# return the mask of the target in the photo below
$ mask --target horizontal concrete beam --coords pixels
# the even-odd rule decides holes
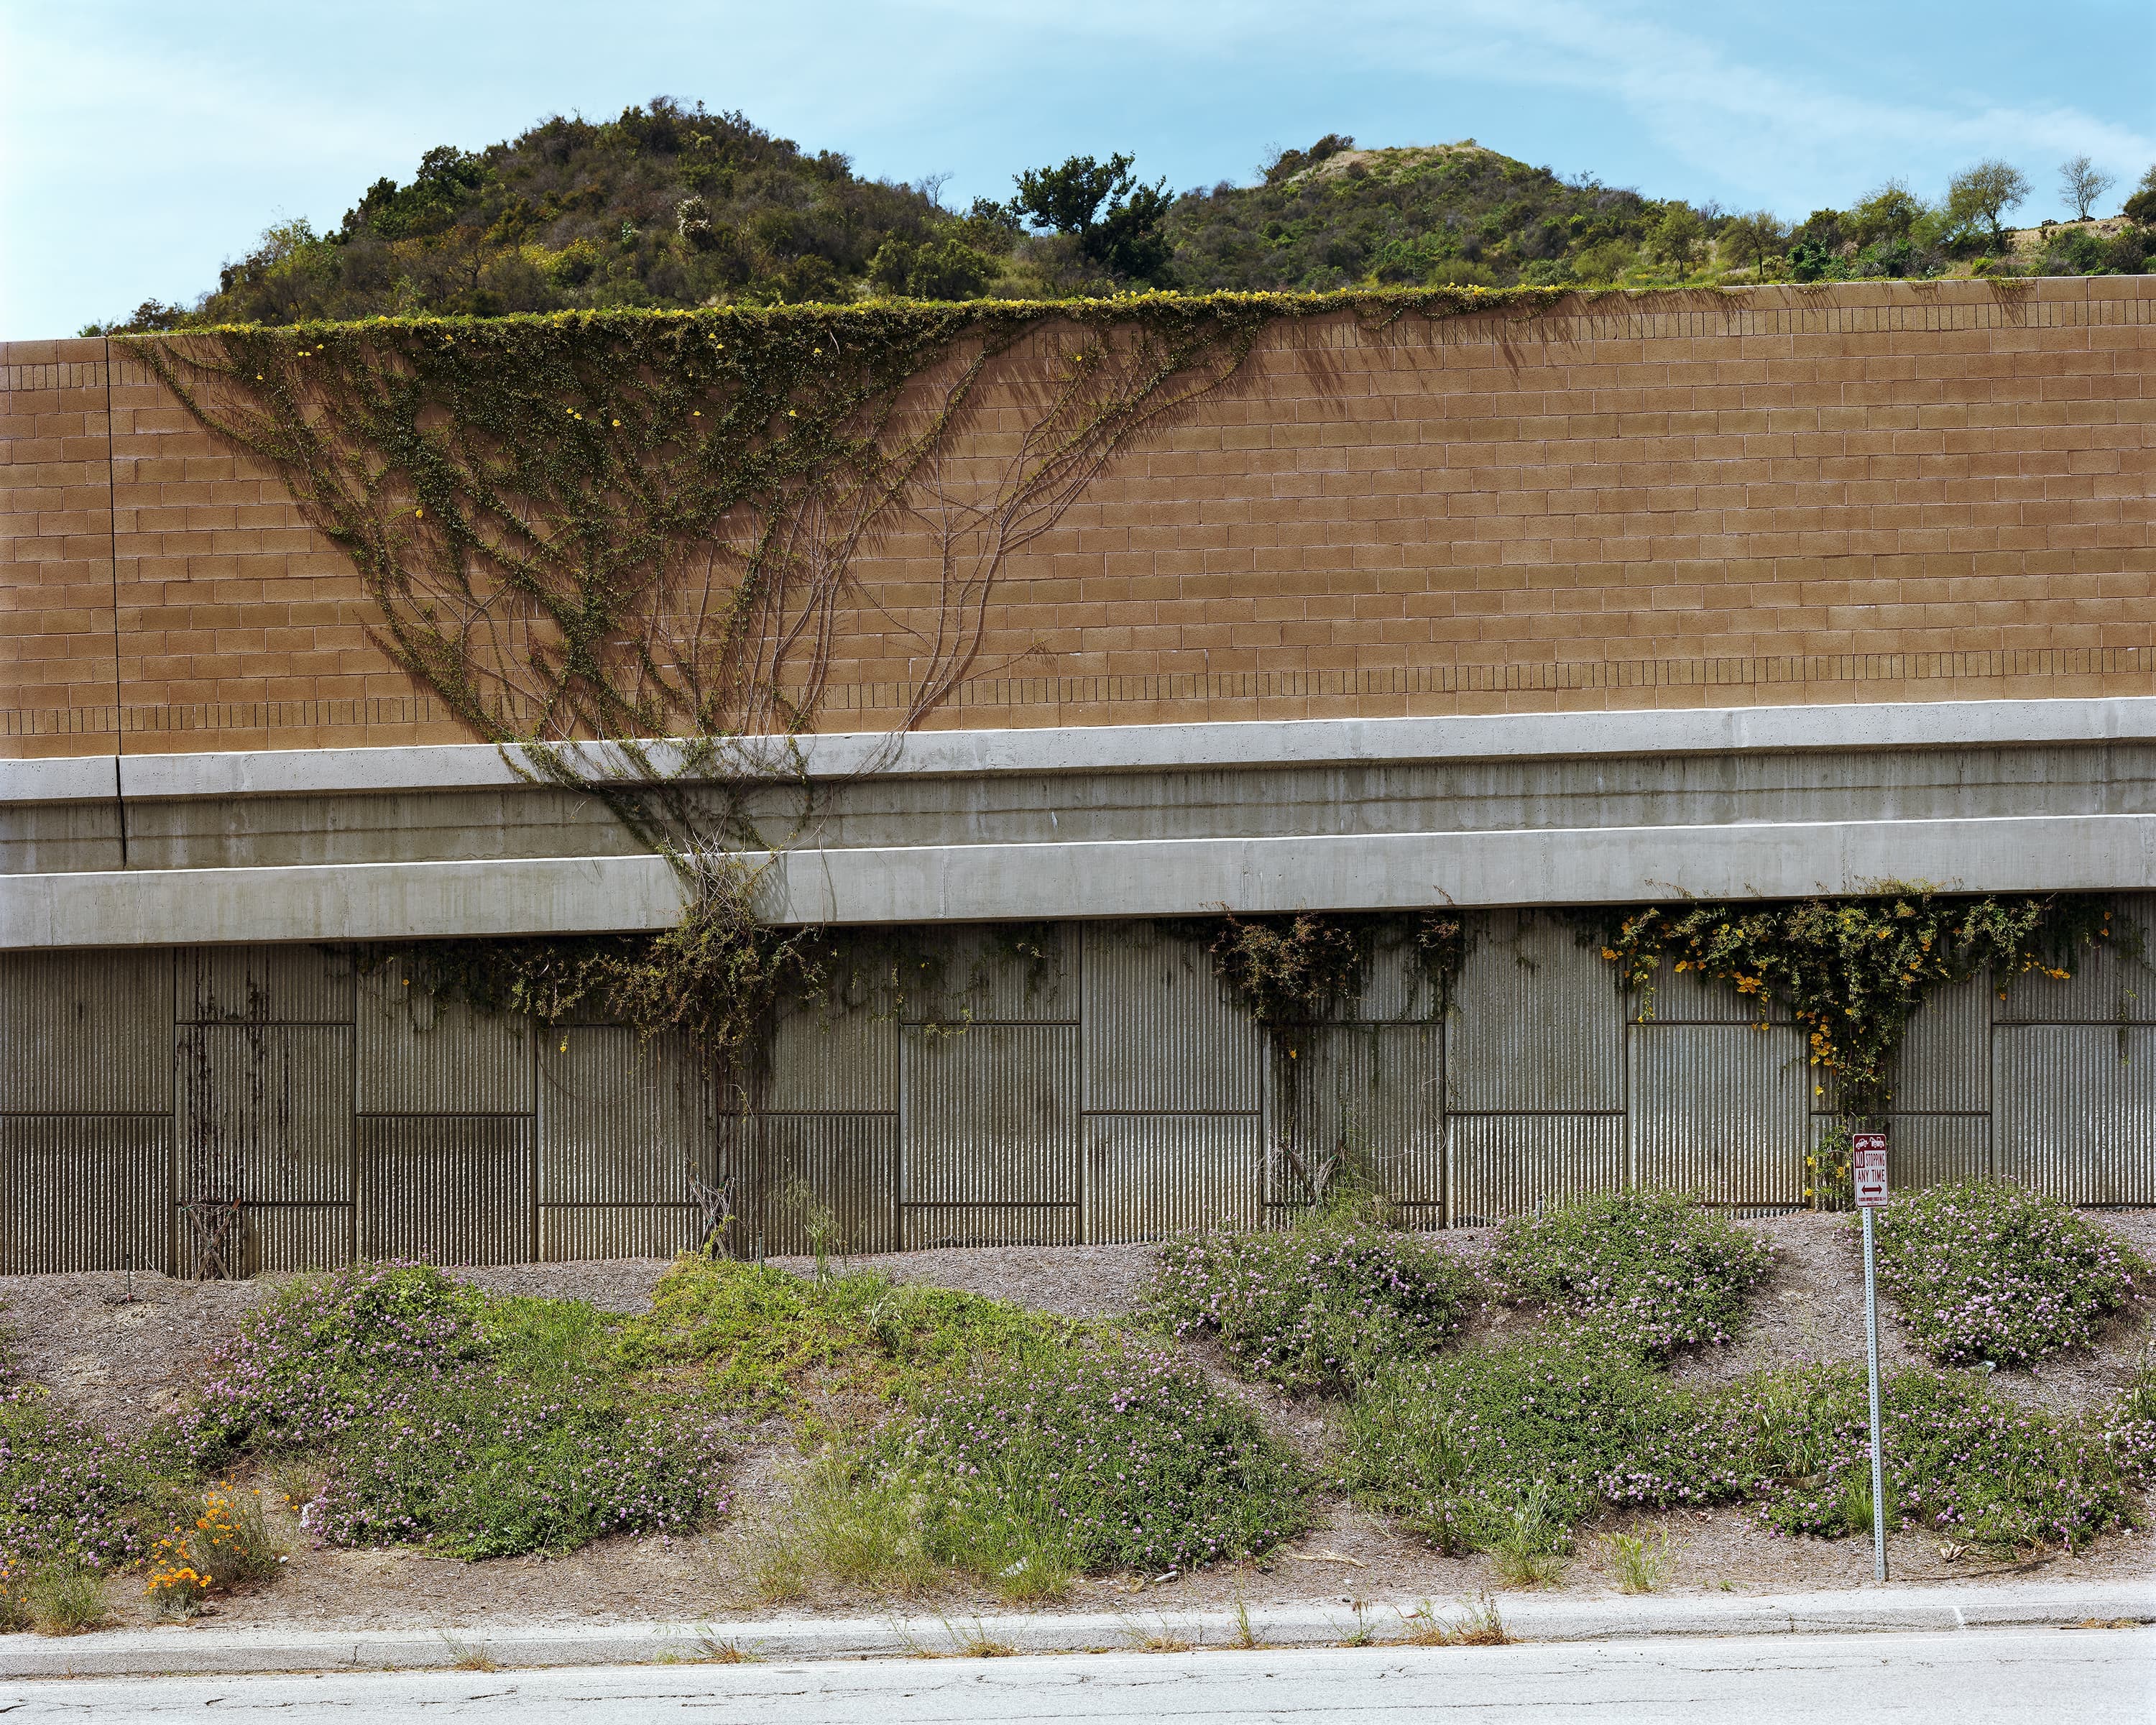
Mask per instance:
[[[1928,881],[1948,891],[2143,890],[2156,886],[2156,814],[2020,818],[801,850],[768,859],[758,909],[773,922],[861,924],[1207,914],[1216,911],[1386,910],[1787,897],[1870,891],[1887,881]],[[677,877],[656,857],[33,875],[11,878],[0,901],[0,947],[19,948],[518,935],[659,928],[675,920],[681,902]]]
[[[2156,697],[1907,703],[1416,718],[1346,719],[833,735],[744,742],[687,778],[951,776],[1253,768],[1368,762],[2050,745],[2156,740]],[[116,793],[143,800],[468,789],[517,785],[532,776],[516,751],[484,745],[104,756],[67,761],[0,761],[0,802],[109,800]],[[581,777],[631,780],[639,776],[614,750],[572,751],[572,762]],[[682,750],[658,743],[647,754],[661,774],[684,771]]]

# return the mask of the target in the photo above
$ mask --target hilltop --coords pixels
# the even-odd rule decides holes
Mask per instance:
[[[1892,179],[1848,211],[1818,210],[1793,229],[1763,211],[1739,215],[1532,166],[1474,141],[1371,149],[1340,133],[1272,156],[1251,186],[1228,182],[1173,196],[1136,177],[1129,157],[1084,157],[1016,176],[1011,201],[978,198],[962,213],[942,205],[940,176],[905,185],[857,175],[847,157],[773,136],[743,116],[658,99],[603,122],[557,116],[474,153],[446,145],[427,151],[409,182],[377,179],[328,233],[300,218],[275,224],[192,305],[147,302],[110,329],[594,308],[850,301],[867,297],[1049,299],[1132,289],[1324,290],[1368,285],[1652,285],[1970,272],[2079,274],[2145,269],[2156,213],[2148,178],[2123,219],[2002,232],[1997,207],[1926,203]]]

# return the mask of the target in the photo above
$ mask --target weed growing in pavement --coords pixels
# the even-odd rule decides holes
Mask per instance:
[[[1683,1348],[1727,1343],[1742,1326],[1746,1296],[1771,1269],[1772,1248],[1753,1230],[1704,1210],[1695,1199],[1670,1191],[1631,1190],[1579,1198],[1533,1215],[1508,1219],[1498,1231],[1490,1274],[1502,1297],[1515,1304],[1543,1304],[1648,1358],[1665,1358]]]
[[[33,1627],[47,1636],[71,1635],[101,1628],[111,1620],[105,1596],[103,1576],[96,1570],[71,1558],[61,1558],[36,1573],[28,1589],[28,1615]]]
[[[2156,1270],[2103,1228],[2056,1199],[1996,1182],[1973,1181],[1936,1187],[1897,1198],[1876,1221],[1881,1279],[1905,1327],[1934,1358],[1943,1364],[2028,1365],[2052,1352],[2089,1343],[2107,1317],[2156,1289]]]
[[[1607,1564],[1617,1580],[1620,1591],[1629,1595],[1653,1593],[1668,1572],[1668,1535],[1658,1530],[1647,1535],[1616,1532],[1604,1535],[1599,1543]]]
[[[1414,1610],[1403,1615],[1404,1635],[1400,1638],[1406,1645],[1430,1646],[1501,1645],[1512,1644],[1515,1639],[1508,1631],[1492,1599],[1486,1593],[1472,1605],[1462,1605],[1460,1617],[1448,1621],[1427,1599],[1421,1600]]]
[[[994,1658],[1015,1656],[1019,1650],[1012,1644],[998,1640],[988,1632],[983,1621],[977,1617],[969,1626],[954,1627],[947,1620],[944,1626],[952,1637],[955,1656],[970,1658]]]
[[[716,1508],[720,1433],[692,1399],[632,1378],[613,1358],[611,1322],[582,1302],[490,1296],[420,1266],[362,1266],[289,1283],[246,1318],[195,1396],[187,1431],[199,1461],[302,1452],[321,1463],[321,1486],[301,1509],[301,1524],[325,1543],[350,1545],[424,1542],[451,1555],[476,1558],[572,1548],[608,1532],[685,1529]]]
[[[1344,1392],[1388,1361],[1433,1354],[1461,1328],[1481,1296],[1478,1279],[1458,1255],[1426,1238],[1367,1219],[1321,1214],[1284,1230],[1186,1235],[1163,1246],[1149,1295],[1150,1310],[1180,1337],[1212,1333],[1241,1373],[1294,1391]]]

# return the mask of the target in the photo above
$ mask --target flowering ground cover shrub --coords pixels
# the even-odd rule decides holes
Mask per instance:
[[[130,1566],[146,1553],[151,1538],[144,1530],[163,1519],[177,1491],[140,1448],[116,1441],[105,1432],[54,1407],[43,1389],[13,1385],[0,1398],[0,1557],[24,1573],[71,1564],[107,1574]]]
[[[1882,1387],[1883,1451],[1889,1517],[1902,1527],[1943,1532],[1970,1544],[2005,1551],[2083,1545],[2100,1532],[2134,1524],[2133,1482],[2099,1435],[2080,1424],[2029,1409],[1964,1377],[1911,1370],[1893,1375]],[[1735,1440],[1750,1435],[1750,1459],[1758,1476],[1751,1489],[1767,1524],[1784,1532],[1832,1538],[1868,1532],[1872,1522],[1865,1376],[1856,1367],[1818,1367],[1744,1379],[1723,1394],[1716,1414]]]
[[[694,1397],[634,1377],[614,1357],[613,1322],[583,1302],[490,1296],[421,1266],[364,1266],[292,1282],[252,1313],[217,1361],[192,1409],[190,1434],[198,1462],[242,1455],[296,1456],[319,1481],[300,1517],[317,1538],[342,1545],[425,1541],[453,1555],[478,1558],[574,1547],[608,1532],[676,1530],[693,1526],[717,1506],[721,1435]]]
[[[1149,1294],[1150,1308],[1180,1337],[1213,1333],[1242,1373],[1292,1390],[1343,1391],[1390,1360],[1432,1354],[1462,1327],[1480,1296],[1478,1278],[1458,1256],[1427,1239],[1367,1221],[1320,1217],[1280,1231],[1189,1235],[1164,1245]]]
[[[1451,1356],[1386,1372],[1355,1399],[1346,1425],[1344,1482],[1364,1501],[1399,1514],[1446,1550],[1563,1551],[1578,1527],[1606,1510],[1748,1502],[1775,1531],[1832,1538],[1869,1532],[1871,1516],[1865,1378],[1855,1368],[1820,1365],[1763,1372],[1714,1389],[1677,1386],[1649,1364],[1588,1336]],[[1888,1381],[1883,1404],[1888,1511],[1899,1525],[1999,1550],[2078,1545],[2134,1520],[2132,1471],[2113,1436],[2020,1405],[1964,1378],[1909,1371]]]
[[[1182,1568],[1264,1551],[1307,1526],[1307,1472],[1249,1409],[1214,1390],[1194,1367],[1166,1353],[1118,1337],[1101,1335],[927,1385],[868,1448],[862,1475],[882,1491],[900,1481],[915,1491],[926,1548],[936,1558],[986,1577],[1040,1578],[1073,1571]]]
[[[2056,1199],[1994,1182],[1969,1182],[1936,1187],[1898,1198],[1876,1221],[1881,1279],[1906,1328],[1933,1358],[1943,1364],[2029,1365],[2047,1353],[2092,1342],[2104,1318],[2156,1286],[2156,1271],[2105,1229]]]
[[[2102,1416],[2106,1445],[2128,1476],[2144,1487],[2156,1486],[2156,1344],[2144,1349],[2132,1380]]]
[[[1772,1250],[1761,1237],[1732,1220],[1712,1215],[1690,1197],[1671,1192],[1631,1190],[1583,1197],[1546,1211],[1508,1220],[1499,1230],[1489,1275],[1503,1298],[1516,1304],[1545,1304],[1648,1358],[1663,1358],[1683,1348],[1728,1343],[1742,1325],[1746,1296],[1771,1269]]]
[[[1627,1351],[1573,1336],[1476,1350],[1389,1367],[1363,1388],[1348,1409],[1344,1427],[1342,1483],[1363,1502],[1399,1515],[1448,1553],[1509,1547],[1525,1555],[1566,1550],[1574,1529],[1604,1508],[1692,1506],[1730,1501],[1744,1492],[1739,1453],[1712,1421],[1702,1430],[1698,1399]]]

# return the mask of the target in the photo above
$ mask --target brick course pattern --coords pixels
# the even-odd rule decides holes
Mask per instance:
[[[1235,384],[1113,466],[1006,572],[991,599],[975,674],[930,722],[971,726],[2156,693],[2156,278],[2097,278],[1589,297],[1539,316],[1487,315],[1371,331],[1347,317],[1277,330]],[[0,753],[24,756],[464,741],[462,728],[390,664],[368,634],[371,608],[348,562],[302,520],[280,483],[204,431],[145,372],[86,340],[0,345],[0,612],[7,620]],[[859,603],[839,620],[824,729],[873,729],[893,720],[937,585],[927,533],[899,527],[856,564]],[[969,425],[952,471],[987,473],[1014,445],[1021,414],[1009,395]]]

